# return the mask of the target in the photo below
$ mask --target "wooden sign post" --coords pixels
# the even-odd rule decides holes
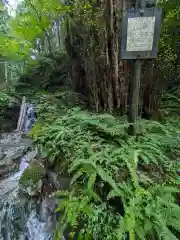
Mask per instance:
[[[131,131],[133,135],[136,135],[137,129],[138,110],[139,104],[139,96],[141,75],[141,71],[142,59],[152,59],[157,57],[158,42],[159,36],[159,31],[161,20],[161,9],[156,7],[150,8],[146,8],[142,5],[144,1],[142,0],[141,1],[141,8],[133,9],[128,10],[125,14],[123,18],[122,38],[121,53],[121,59],[134,60],[132,77],[131,81],[130,90],[130,103],[128,117],[129,122],[132,123],[131,127],[132,131]]]

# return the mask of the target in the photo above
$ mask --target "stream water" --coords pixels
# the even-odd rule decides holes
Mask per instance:
[[[55,204],[53,199],[46,198],[40,201],[34,197],[26,196],[20,193],[19,188],[19,180],[23,172],[29,165],[31,161],[36,155],[37,151],[31,148],[30,150],[25,141],[21,138],[21,134],[17,133],[12,133],[8,134],[1,135],[0,144],[0,212],[0,240],[48,240],[52,239],[52,235],[55,225],[55,221],[53,217],[53,213],[55,208]],[[25,125],[26,129],[25,129],[27,133],[35,121],[35,119],[32,106],[28,109],[30,114],[26,119]],[[51,208],[51,211],[48,210]]]

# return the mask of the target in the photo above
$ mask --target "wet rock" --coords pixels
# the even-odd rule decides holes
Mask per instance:
[[[14,171],[16,168],[16,164],[14,164],[10,166],[5,166],[0,168],[0,179],[2,179],[6,178],[9,174],[9,173]]]
[[[30,163],[34,158],[35,160],[38,154],[38,150],[36,149],[33,150],[28,152],[27,153],[24,157],[26,160],[26,162]]]
[[[36,196],[40,194],[41,192],[43,184],[43,179],[46,173],[44,166],[37,161],[33,160],[31,163],[25,170],[22,175],[19,181],[19,185],[20,191],[29,195],[30,196]]]
[[[22,132],[15,132],[15,131],[11,133],[5,133],[1,134],[0,143],[1,144],[5,144],[18,143],[20,142],[22,137],[20,136],[22,136]]]
[[[18,187],[18,181],[21,175],[21,173],[16,173],[10,177],[3,179],[0,183],[0,199],[4,197],[6,195],[11,192],[16,188]]]
[[[43,181],[40,179],[37,183],[31,184],[30,182],[30,185],[24,189],[25,188],[21,188],[22,191],[26,193],[30,196],[32,197],[35,196],[39,195],[41,192],[43,184]]]
[[[1,157],[2,157],[0,161],[0,178],[6,177],[7,175],[8,174],[14,170],[16,169],[16,163],[13,162],[12,158],[8,156],[3,152],[1,152]]]
[[[0,161],[6,156],[4,152],[2,151],[0,151]]]
[[[50,181],[50,184],[51,182],[53,186],[58,189],[60,188],[60,182],[59,184],[58,174],[57,174],[53,172],[48,171],[47,173],[49,181]]]
[[[71,178],[69,177],[65,177],[60,175],[60,176],[57,174],[53,172],[48,171],[50,172],[47,173],[49,181],[53,184],[54,187],[58,189],[65,190],[69,189]]]
[[[1,139],[0,141],[5,141],[6,143],[7,144],[3,144],[3,148],[1,144],[0,147],[0,162],[1,166],[3,163],[1,162],[9,162],[10,160],[15,161],[16,161],[20,160],[23,155],[29,150],[29,148],[25,143],[23,144],[19,142],[16,143],[12,141],[8,142],[10,141],[6,139]],[[7,137],[8,139],[8,136]],[[7,140],[7,143],[6,141]]]
[[[45,198],[42,202],[40,208],[40,221],[45,222],[46,222],[48,218],[53,216],[56,208],[56,200],[52,198]]]
[[[13,163],[12,159],[8,157],[9,158],[6,157],[4,158],[0,161],[0,168],[12,165]]]
[[[13,154],[12,159],[13,161],[20,160],[24,154],[28,151],[28,146],[24,146],[17,148],[15,152]]]
[[[53,232],[55,230],[56,222],[56,214],[54,214],[57,204],[53,198],[47,197],[43,200],[42,197],[46,195],[47,196],[47,191],[45,195],[43,191],[45,185],[49,187],[48,183],[45,184],[46,177],[46,172],[43,159],[38,161],[33,159],[37,158],[37,151],[35,150],[28,151],[28,147],[21,139],[22,134],[15,133],[11,134],[4,134],[0,140],[0,176],[4,177],[0,181],[0,240],[33,240],[37,239],[46,240],[52,240]],[[15,170],[16,166],[18,166],[19,172],[10,175],[9,172]],[[57,186],[59,180],[57,179],[56,186]],[[41,198],[36,198],[36,196],[41,196]],[[7,173],[8,177],[4,178]],[[54,176],[54,184],[56,178]],[[38,206],[39,208],[38,214],[37,211]],[[39,204],[36,200],[39,199]]]
[[[0,149],[7,149],[19,147],[21,146],[22,147],[27,147],[27,148],[31,146],[32,144],[32,140],[28,138],[22,138],[22,134],[24,133],[20,132],[17,132],[15,131],[11,133],[5,133],[0,135]]]
[[[18,164],[23,155],[26,148],[25,146],[23,147],[19,147],[7,149],[2,149],[1,152],[0,169],[0,178],[6,177],[8,173],[12,172],[17,169],[16,167]]]
[[[3,150],[4,153],[6,158],[11,158],[13,161],[20,160],[20,159],[28,150],[28,146],[24,145],[24,146],[8,147]]]
[[[29,205],[26,199],[21,199],[18,193],[17,189],[13,191],[9,197],[3,199],[2,202],[1,206],[0,225],[0,239],[8,239],[19,240],[19,236],[25,229],[25,225],[27,220],[28,212],[28,207]]]

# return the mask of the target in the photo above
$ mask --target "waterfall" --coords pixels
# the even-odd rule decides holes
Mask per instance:
[[[26,133],[29,133],[30,130],[35,123],[36,121],[37,115],[36,117],[36,112],[35,105],[33,104],[29,104],[27,108],[27,110],[25,119],[24,128]]]
[[[19,168],[17,172],[13,173],[8,177],[6,177],[0,181],[0,209],[1,213],[0,218],[0,240],[51,240],[54,227],[54,220],[52,216],[48,215],[48,211],[42,214],[46,214],[42,220],[40,214],[42,213],[37,213],[37,199],[31,199],[20,194],[18,190],[19,180],[25,169],[29,166],[30,162],[37,153],[37,152],[33,150],[29,153],[28,153],[21,157]],[[25,132],[28,133],[31,128],[36,120],[35,106],[31,104],[27,107],[27,112],[24,125]],[[48,204],[49,199],[45,199],[41,204]],[[11,146],[12,141],[6,144]],[[42,209],[43,210],[46,208],[43,205]],[[10,136],[11,141],[13,139]],[[16,147],[18,144],[16,142]]]

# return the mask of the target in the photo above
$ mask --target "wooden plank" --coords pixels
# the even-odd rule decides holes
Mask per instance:
[[[27,106],[26,99],[25,95],[22,100],[21,108],[20,109],[20,113],[17,126],[17,131],[21,131],[23,127],[26,114]]]

